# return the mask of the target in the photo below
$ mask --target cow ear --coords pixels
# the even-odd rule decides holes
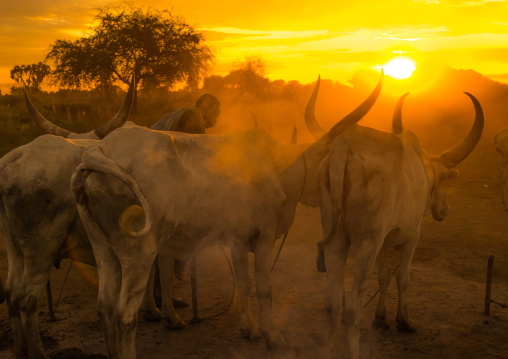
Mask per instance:
[[[451,180],[457,177],[458,177],[459,173],[459,171],[457,170],[453,170],[449,171],[448,175],[448,179]]]

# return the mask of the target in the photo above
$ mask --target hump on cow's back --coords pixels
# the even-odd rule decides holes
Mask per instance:
[[[391,133],[381,131],[371,128],[356,125],[335,139],[334,143],[338,141],[345,141],[349,150],[349,156],[358,157],[359,163],[368,164],[368,168],[372,171],[377,170],[381,172],[399,172],[404,152],[404,146],[402,141],[398,136]]]

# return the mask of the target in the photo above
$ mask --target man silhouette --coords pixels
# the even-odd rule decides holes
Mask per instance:
[[[220,113],[220,103],[216,97],[210,94],[203,94],[196,102],[195,108],[183,108],[175,110],[163,117],[153,125],[150,128],[154,130],[169,131],[175,131],[196,134],[204,134],[206,129],[214,126]]]

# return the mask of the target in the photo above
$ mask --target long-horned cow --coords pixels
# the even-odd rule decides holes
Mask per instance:
[[[334,138],[363,117],[373,105],[380,92],[382,80],[364,103],[334,126],[331,130],[311,146],[280,144],[261,129],[221,136],[194,135],[153,131],[141,127],[120,129],[112,133],[97,145],[85,150],[81,165],[77,167],[71,182],[80,216],[91,241],[98,264],[100,283],[98,306],[106,326],[106,340],[110,357],[135,358],[136,315],[154,258],[158,252],[168,253],[181,260],[185,260],[202,247],[219,243],[230,246],[241,299],[241,333],[248,337],[256,330],[248,306],[251,284],[248,272],[248,251],[254,251],[257,295],[260,309],[260,330],[271,347],[286,343],[275,327],[272,315],[270,273],[270,257],[275,240],[292,225],[298,201],[316,207],[319,203],[317,184],[317,168],[326,155]]]
[[[124,124],[129,115],[133,97],[133,82],[121,107],[117,113],[109,122],[90,132],[81,134],[74,133],[61,128],[46,120],[34,107],[26,94],[25,98],[31,117],[42,129],[50,134],[41,136],[29,143],[11,151],[0,159],[0,232],[5,242],[9,267],[5,291],[11,325],[13,332],[15,358],[46,358],[38,330],[38,299],[49,278],[53,264],[70,257],[80,262],[95,265],[92,249],[78,215],[72,193],[68,184],[74,169],[80,162],[84,148]]]
[[[437,156],[432,156],[422,151],[415,133],[403,130],[401,119],[401,107],[406,94],[399,100],[394,115],[393,128],[395,135],[355,125],[340,135],[332,142],[330,151],[319,168],[319,185],[323,238],[318,244],[317,266],[319,271],[326,271],[328,280],[326,302],[331,344],[332,357],[339,356],[339,331],[341,316],[344,310],[350,358],[358,358],[362,306],[376,259],[379,254],[379,299],[373,326],[386,328],[385,296],[391,275],[388,260],[388,248],[395,247],[400,253],[397,278],[398,294],[397,328],[402,331],[415,331],[414,326],[408,314],[406,294],[409,282],[410,267],[419,237],[422,217],[430,213],[435,220],[442,221],[449,210],[446,189],[450,179],[458,175],[452,168],[465,159],[477,144],[483,131],[484,119],[481,106],[475,97],[466,93],[472,100],[475,110],[475,118],[473,126],[466,138],[456,147]],[[345,296],[346,308],[341,308],[344,292],[344,274],[348,252],[351,245],[355,249],[354,280],[351,295]]]
[[[502,129],[495,134],[494,140],[497,152],[499,152],[502,156],[502,163],[501,182],[502,198],[504,207],[508,212],[508,129]]]

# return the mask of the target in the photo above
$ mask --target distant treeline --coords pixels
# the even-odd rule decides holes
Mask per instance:
[[[263,74],[246,69],[231,72],[226,76],[214,76],[206,78],[202,87],[197,90],[184,89],[175,91],[164,90],[138,91],[137,111],[130,118],[137,125],[150,126],[164,115],[177,108],[194,106],[196,100],[202,93],[213,93],[221,102],[221,115],[216,126],[209,133],[218,134],[246,130],[254,126],[254,115],[261,127],[267,130],[273,137],[282,142],[290,142],[294,124],[298,130],[298,143],[306,143],[314,141],[305,127],[303,114],[314,84],[301,84],[296,81],[269,80]],[[478,98],[485,112],[485,129],[482,141],[487,146],[492,144],[492,137],[497,130],[508,127],[508,86],[488,79],[473,71],[447,69],[433,86],[422,91],[413,91],[407,98],[403,108],[404,127],[417,133],[423,148],[436,153],[456,144],[469,130],[475,114],[470,100],[461,92],[470,92]],[[118,87],[106,94],[96,91],[61,90],[54,92],[33,91],[29,94],[32,101],[41,114],[57,125],[74,132],[86,132],[98,127],[110,119],[116,112],[124,98],[126,92]],[[377,72],[354,77],[349,84],[343,84],[326,79],[322,80],[316,108],[316,118],[326,130],[362,102],[373,88],[378,78]],[[0,95],[0,156],[15,147],[25,144],[43,133],[31,120],[25,106],[23,90],[18,87],[6,95]],[[360,124],[391,132],[391,117],[396,101],[406,90],[397,87],[395,81],[386,77],[382,93],[375,106]]]

